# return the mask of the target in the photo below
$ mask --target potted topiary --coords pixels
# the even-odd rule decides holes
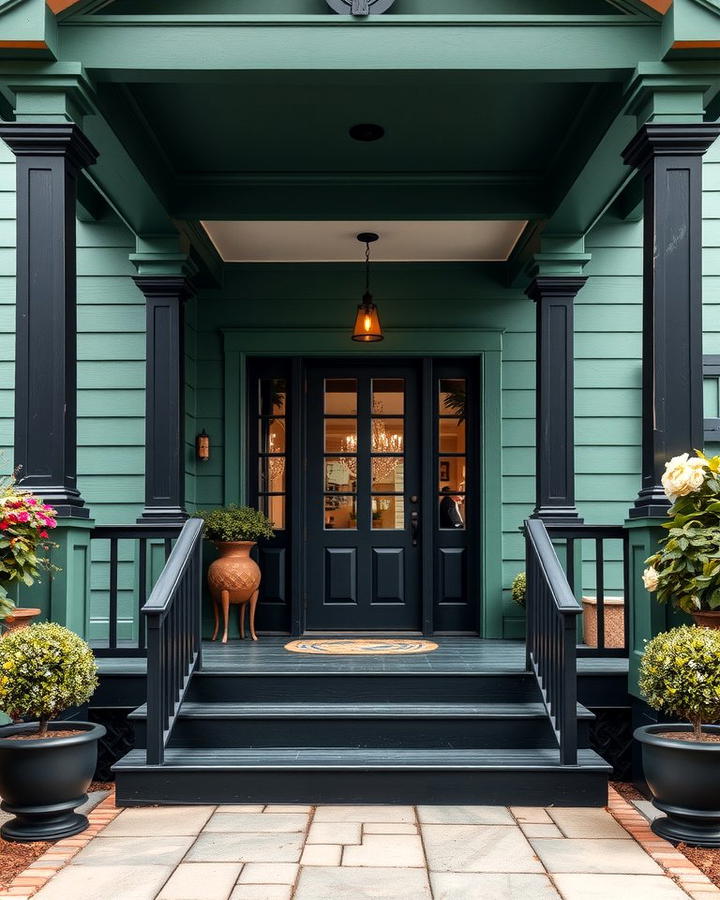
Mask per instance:
[[[219,609],[223,611],[224,629],[222,642],[227,643],[228,633],[229,607],[231,603],[239,605],[241,638],[244,638],[245,609],[249,608],[250,633],[253,640],[257,640],[255,629],[255,614],[261,578],[260,568],[249,554],[259,539],[271,539],[274,535],[273,524],[261,511],[245,506],[231,506],[198,513],[205,523],[205,537],[214,542],[220,555],[211,565],[208,572],[208,586],[213,600],[215,624],[212,640],[216,640],[219,629]]]
[[[49,531],[56,527],[56,511],[30,493],[17,489],[14,475],[0,483],[0,623],[4,631],[12,631],[25,626],[42,611],[36,608],[18,608],[9,596],[8,589],[17,584],[32,585],[39,575],[41,568],[50,571],[56,569],[42,552],[50,550]]]
[[[720,720],[720,631],[703,627],[683,626],[657,636],[647,643],[641,662],[639,687],[648,704],[653,708],[682,719],[691,724],[658,724],[637,728],[635,738],[641,743],[644,773],[656,807],[667,814],[667,818],[657,818],[652,826],[654,832],[669,840],[704,847],[720,847],[720,728],[717,724]]]
[[[81,721],[50,721],[62,712],[87,702],[97,687],[97,668],[91,649],[82,639],[67,629],[54,623],[38,623],[6,635],[0,643],[0,707],[12,718],[34,720],[0,728],[0,792],[2,809],[15,817],[3,825],[0,832],[5,839],[23,842],[55,840],[76,834],[88,827],[88,819],[73,810],[84,802],[97,763],[97,740],[106,734],[103,726]]]
[[[670,533],[660,544],[660,549],[646,560],[643,582],[648,591],[655,592],[660,603],[669,602],[694,618],[697,624],[720,628],[720,456],[709,458],[697,450],[695,458],[683,453],[666,464],[662,480],[665,492],[672,505],[669,511],[670,520],[662,525]]]

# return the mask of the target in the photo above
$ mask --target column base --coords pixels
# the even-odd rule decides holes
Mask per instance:
[[[180,507],[145,507],[141,515],[137,520],[137,524],[146,524],[162,526],[165,525],[177,525],[181,527],[190,517],[186,510]]]
[[[57,518],[66,518],[89,519],[90,512],[78,490],[57,486],[33,485],[33,479],[24,480],[19,480],[18,489],[30,491],[38,496],[47,504],[53,507],[57,513]]]
[[[582,525],[584,520],[579,515],[576,506],[560,506],[556,507],[536,507],[530,518],[541,519],[548,525]]]
[[[667,518],[668,512],[671,505],[661,485],[655,485],[649,488],[645,488],[640,491],[636,500],[628,515],[630,519],[651,518],[658,518],[663,519]]]

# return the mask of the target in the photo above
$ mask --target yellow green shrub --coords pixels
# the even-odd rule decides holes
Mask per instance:
[[[704,627],[682,626],[658,635],[646,644],[641,663],[639,685],[641,692],[651,707],[690,722],[699,740],[702,724],[714,724],[720,721],[720,631]]]
[[[11,717],[39,720],[43,734],[48,721],[71,707],[82,705],[90,699],[98,685],[97,666],[91,649],[78,635],[55,623],[39,623],[7,634],[0,641],[0,708]]]

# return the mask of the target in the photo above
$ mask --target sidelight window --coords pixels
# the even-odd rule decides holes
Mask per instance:
[[[276,530],[284,530],[286,526],[287,492],[287,381],[281,378],[261,378],[258,384],[259,395],[258,406],[259,451],[258,456],[258,493],[259,507],[273,523]]]
[[[466,445],[466,418],[467,380],[463,378],[440,378],[439,383],[437,478],[439,526],[442,529],[455,529],[460,530],[466,528],[467,467]]]

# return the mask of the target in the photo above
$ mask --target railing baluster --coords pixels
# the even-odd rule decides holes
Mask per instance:
[[[599,650],[604,650],[605,646],[605,615],[604,596],[605,592],[604,583],[604,548],[602,538],[596,538],[596,615],[597,637],[597,646]]]
[[[142,610],[147,598],[147,540],[143,538],[139,538],[138,575],[138,601],[139,605],[138,630],[138,649],[144,649],[146,646],[146,625],[145,620],[142,614]]]
[[[110,538],[109,566],[109,638],[108,645],[110,649],[117,649],[118,629],[118,542],[117,538]]]

